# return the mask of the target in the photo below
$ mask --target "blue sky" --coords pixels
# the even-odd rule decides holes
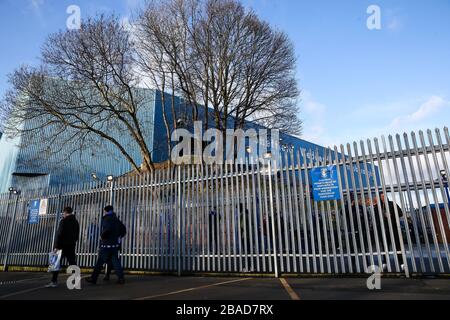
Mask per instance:
[[[302,91],[301,112],[300,116],[304,122],[304,138],[320,144],[330,145],[392,133],[447,126],[450,122],[450,1],[446,0],[369,0],[270,0],[244,0],[246,4],[274,26],[288,33],[295,46],[298,59],[298,79]],[[0,53],[0,95],[7,89],[7,75],[21,64],[36,64],[40,48],[47,35],[65,27],[68,16],[65,9],[72,4],[80,6],[82,18],[99,12],[114,13],[125,18],[142,2],[137,0],[0,0],[0,35],[2,42]],[[381,12],[381,30],[369,30],[366,25],[368,5],[379,5]]]

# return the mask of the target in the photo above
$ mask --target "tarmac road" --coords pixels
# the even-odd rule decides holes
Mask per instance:
[[[381,290],[369,291],[367,287],[365,278],[262,278],[202,277],[141,276],[127,276],[125,285],[117,285],[113,274],[110,282],[103,282],[101,277],[95,286],[82,281],[80,290],[69,290],[66,285],[67,275],[61,275],[58,288],[51,289],[43,287],[49,282],[50,275],[45,273],[0,272],[0,300],[150,300],[229,300],[233,301],[246,300],[376,300],[386,299],[407,300],[450,300],[450,279],[429,279],[381,278]]]

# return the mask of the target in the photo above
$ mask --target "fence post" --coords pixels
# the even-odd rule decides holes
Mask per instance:
[[[5,256],[4,255],[3,270],[7,272],[8,261],[10,250],[12,235],[12,234],[14,227],[16,218],[17,206],[18,201],[20,196],[20,192],[18,191],[17,190],[16,198],[14,204],[14,210],[11,222],[9,227],[7,241]],[[8,203],[8,211],[9,209],[9,201]],[[10,192],[10,196],[9,200],[11,198],[11,194]]]
[[[9,191],[7,203],[6,210],[6,217],[8,217],[8,215],[11,199],[12,192],[10,191]],[[6,253],[8,250],[9,244],[7,244],[8,245],[5,248],[5,255],[3,259],[3,266],[5,263]],[[13,223],[12,219],[10,222],[9,229],[10,229]],[[3,271],[6,272],[6,270],[4,267]],[[7,239],[7,243],[8,243],[8,238]]]
[[[177,213],[178,217],[177,218],[177,222],[178,226],[177,231],[178,244],[177,249],[178,247],[178,253],[177,251],[178,256],[177,275],[181,277],[181,264],[182,254],[181,250],[182,242],[182,227],[181,229],[182,221],[182,196],[181,191],[182,193],[181,171],[181,166],[178,166],[177,185],[178,193],[177,206],[178,204]]]
[[[442,171],[441,172],[442,180],[444,184],[443,184],[447,198],[447,201],[450,206],[450,200],[449,183],[448,178],[444,170]]]
[[[55,221],[53,229],[52,237],[51,250],[55,249],[53,248],[55,241],[56,233],[58,226],[60,218],[60,215],[63,209],[62,206],[61,202],[62,194],[62,186],[60,183],[59,187],[59,191],[57,199],[58,203],[59,204],[55,207],[59,210],[56,213]]]
[[[110,205],[114,206],[114,190],[115,182],[115,178],[113,178],[109,181],[110,183]]]
[[[279,278],[278,262],[278,258],[276,242],[276,234],[275,227],[274,208],[273,198],[272,177],[272,170],[271,161],[273,160],[269,160],[268,163],[269,188],[270,213],[271,218],[272,240],[273,246],[274,260],[274,264],[275,278]],[[274,174],[276,180],[277,178],[277,173],[275,169]]]

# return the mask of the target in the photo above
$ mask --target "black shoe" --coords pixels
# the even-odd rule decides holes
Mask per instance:
[[[110,277],[109,276],[105,276],[103,280],[104,281],[110,281]]]
[[[92,280],[92,277],[90,277],[86,279],[86,282],[90,283],[94,285],[96,284],[96,282],[93,278]]]
[[[117,282],[117,284],[121,284],[121,285],[125,284],[125,280],[123,279],[119,279]]]

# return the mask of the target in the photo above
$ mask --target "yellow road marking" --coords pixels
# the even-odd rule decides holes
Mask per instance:
[[[139,298],[133,299],[136,300],[148,300],[167,296],[174,295],[181,293],[189,292],[191,291],[203,289],[232,283],[240,282],[252,279],[253,278],[243,278],[245,279],[240,279],[234,280],[208,285],[197,287],[186,289],[181,290],[167,293],[150,296]]]
[[[300,298],[297,294],[292,288],[286,280],[287,279],[281,278],[280,277],[280,281],[291,298],[293,300],[300,300]]]

